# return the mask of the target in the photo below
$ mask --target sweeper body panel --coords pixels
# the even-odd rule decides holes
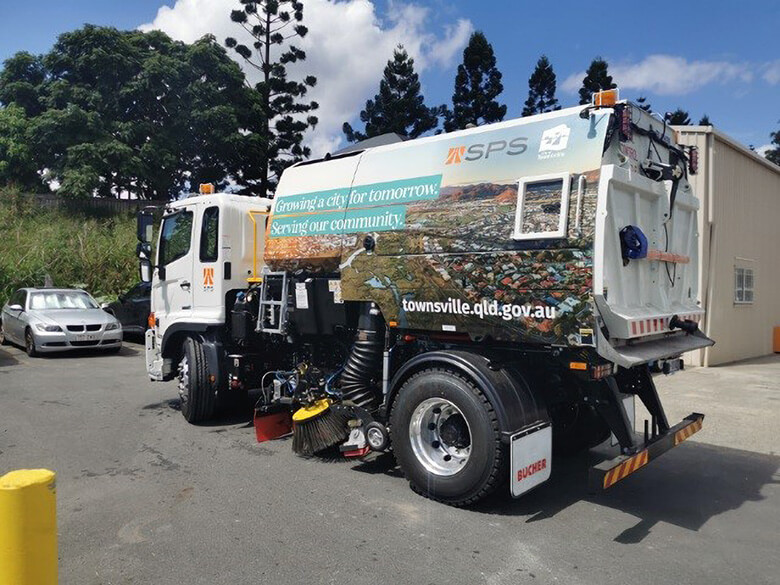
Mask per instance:
[[[391,449],[414,489],[449,504],[464,505],[480,500],[508,478],[513,495],[520,495],[544,482],[550,475],[552,449],[571,452],[593,446],[613,435],[620,455],[591,470],[593,484],[604,489],[640,468],[701,426],[702,415],[694,415],[673,427],[668,423],[653,383],[650,367],[670,372],[681,367],[680,353],[713,343],[698,331],[696,202],[687,179],[692,156],[676,146],[665,124],[625,102],[605,107],[581,107],[427,138],[352,151],[296,165],[284,172],[269,211],[265,200],[212,195],[174,203],[165,215],[153,283],[161,292],[152,298],[155,328],[146,336],[149,374],[156,379],[178,378],[186,417],[193,421],[213,416],[219,399],[252,391],[259,438],[292,430],[294,451],[307,455],[337,446],[347,457]],[[192,205],[220,209],[219,233],[232,251],[217,253],[214,267],[184,255],[166,265],[166,222]],[[195,295],[188,314],[175,312],[163,291],[181,285],[174,262],[193,279],[212,267],[215,281],[209,320]],[[643,436],[634,433],[633,402],[638,395],[652,415]],[[210,234],[206,214],[196,211],[190,229],[193,250]],[[254,253],[226,272],[225,262],[236,262],[234,248],[250,243]]]

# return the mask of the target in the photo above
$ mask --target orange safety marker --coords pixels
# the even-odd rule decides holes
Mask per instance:
[[[679,444],[690,437],[701,429],[703,423],[701,419],[696,421],[676,432],[675,435],[674,442],[675,446]]]
[[[649,455],[646,449],[615,467],[605,474],[603,482],[604,490],[646,465],[649,461]]]

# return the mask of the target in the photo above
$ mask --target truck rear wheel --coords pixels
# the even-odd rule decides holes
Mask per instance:
[[[193,423],[207,420],[213,417],[216,409],[216,395],[208,378],[208,370],[205,356],[201,342],[191,337],[186,339],[183,345],[183,352],[178,371],[178,389],[181,401],[181,411],[187,421]]]
[[[490,494],[502,480],[507,449],[501,443],[497,417],[489,401],[470,380],[452,371],[441,368],[430,368],[414,374],[402,386],[391,411],[390,428],[392,444],[397,461],[414,490],[428,497],[451,505],[462,506],[475,503]]]

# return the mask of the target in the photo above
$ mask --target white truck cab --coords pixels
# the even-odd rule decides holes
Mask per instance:
[[[258,276],[258,249],[262,253],[265,224],[271,203],[269,199],[210,192],[207,184],[203,189],[206,193],[173,202],[166,206],[160,226],[152,279],[150,320],[154,324],[146,333],[146,353],[147,369],[151,378],[158,381],[170,379],[175,375],[178,361],[181,357],[181,337],[195,333],[207,338],[215,337],[207,334],[210,329],[224,327],[226,319],[226,296],[233,291],[243,289]]]

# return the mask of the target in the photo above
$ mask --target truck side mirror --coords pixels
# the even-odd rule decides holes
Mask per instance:
[[[151,210],[147,209],[142,209],[137,212],[137,238],[140,243],[150,243],[153,236],[153,225],[154,219]]]
[[[147,283],[152,281],[152,266],[150,260],[146,259],[141,259],[139,262],[139,276],[141,281]]]

